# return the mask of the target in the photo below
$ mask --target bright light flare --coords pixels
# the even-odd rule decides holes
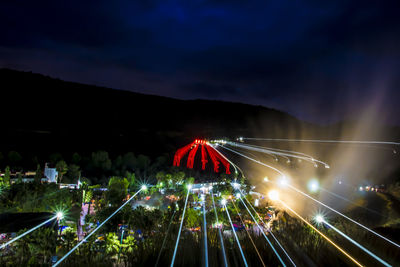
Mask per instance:
[[[147,190],[147,186],[146,185],[142,185],[141,188],[141,190],[146,191]]]
[[[278,182],[278,184],[282,187],[286,187],[289,183],[288,179],[284,176],[280,178]]]
[[[238,189],[240,186],[240,184],[236,182],[233,182],[232,185],[235,189]]]
[[[189,196],[189,191],[188,191],[186,196],[185,205],[183,210],[182,217],[178,234],[174,250],[173,257],[171,263],[171,267],[174,265],[176,255],[179,243],[180,237],[182,230],[183,223],[185,215],[186,207],[187,209],[187,204]],[[187,185],[189,189],[190,190],[191,186],[191,184]]]
[[[363,266],[355,259],[349,254],[345,251],[338,245],[330,239],[320,231],[314,226],[305,219],[291,208],[285,203],[282,201],[280,201],[283,206],[284,206],[294,214],[305,223],[320,235],[327,241],[331,244],[342,253],[357,265],[361,267]]]
[[[56,213],[57,219],[58,220],[60,220],[64,218],[64,213],[60,211]]]
[[[224,207],[227,203],[227,200],[226,199],[222,199],[221,202],[221,203]]]
[[[241,198],[241,194],[239,193],[237,193],[236,196],[236,198],[240,199]]]
[[[98,226],[81,240],[81,241],[70,250],[60,259],[55,263],[51,266],[54,267],[58,266],[61,262],[62,262],[78,248],[82,243],[87,242],[87,239],[94,234],[108,221],[116,214],[126,205],[138,194],[139,194],[141,190],[139,190],[132,196],[123,204],[108,217]],[[54,217],[50,219],[50,220],[58,217],[55,216]]]
[[[370,251],[348,236],[329,223],[325,221],[322,222],[324,223],[339,234],[358,247],[371,256],[381,263],[385,266],[390,267],[391,265],[386,262]]]
[[[371,229],[356,221],[340,212],[327,205],[307,194],[294,187],[289,185],[290,188],[299,193],[319,204],[332,211],[346,219],[352,222],[366,230],[372,233],[390,243],[400,248],[400,245],[394,242],[378,233]],[[341,181],[338,182],[341,183]],[[367,186],[366,189],[368,188]]]
[[[320,215],[318,215],[315,217],[315,221],[320,224],[324,222],[325,222],[325,221],[322,215],[318,214]]]
[[[265,178],[264,176],[264,180],[263,178],[264,182],[269,182],[269,178],[266,176]]]
[[[228,209],[225,209],[226,212],[232,229],[233,234],[237,243],[239,249],[242,256],[243,262],[244,260],[244,265],[247,267],[248,267],[248,265],[242,249],[242,247],[240,243],[239,239],[234,228],[233,223],[230,216]]]
[[[12,243],[25,236],[39,228],[53,220],[57,218],[57,216],[54,216],[49,219],[38,225],[25,232],[18,236],[5,243],[0,246],[0,249],[2,249],[6,247]]]
[[[191,190],[192,188],[192,184],[188,184],[187,187],[188,190]]]
[[[268,196],[271,200],[275,201],[279,199],[279,192],[275,190],[272,190],[268,192]]]
[[[314,192],[316,192],[319,188],[319,184],[318,180],[314,179],[308,182],[308,187],[309,191]]]

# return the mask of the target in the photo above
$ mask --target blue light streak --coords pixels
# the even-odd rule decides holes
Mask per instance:
[[[263,230],[259,225],[250,211],[244,201],[240,198],[241,201],[254,221],[261,232],[271,247],[281,263],[284,267],[287,265],[285,264],[280,256],[268,238],[265,234]]]
[[[178,235],[176,242],[176,244],[174,250],[173,257],[171,263],[171,267],[174,265],[176,255],[179,242],[182,228],[184,219],[185,211],[186,211],[187,203],[190,191],[190,189],[189,187],[187,194],[185,202],[185,204],[183,212],[181,221],[179,230]]]
[[[30,233],[46,224],[55,219],[57,219],[57,215],[55,216],[54,216],[40,224],[34,227],[20,235],[9,241],[1,246],[0,249],[2,249],[14,242]]]
[[[55,267],[57,266],[63,261],[74,251],[91,236],[98,230],[111,218],[117,213],[127,204],[140,192],[143,190],[142,188],[138,191],[130,198],[115,211],[96,228],[91,232],[74,247],[68,252],[59,260],[52,266]]]
[[[204,241],[205,257],[205,266],[208,267],[208,256],[207,239],[207,229],[206,216],[205,203],[205,199],[202,204],[203,204],[203,213],[204,229]]]
[[[248,265],[242,249],[241,246],[241,245],[238,238],[236,233],[230,216],[227,208],[225,204],[224,206],[225,210],[228,216],[228,218],[230,222],[233,233],[238,246],[242,256],[245,266],[248,267]]]
[[[220,239],[221,247],[223,255],[224,263],[225,267],[228,267],[226,255],[225,250],[224,244],[222,236],[221,230],[218,226],[218,230]],[[219,221],[218,216],[216,211],[216,207],[215,205],[213,192],[211,190],[212,199],[215,215],[216,216],[217,224],[219,224]]]
[[[349,237],[332,225],[331,224],[324,220],[322,220],[322,222],[338,233],[352,243],[374,258],[385,266],[390,267],[391,265],[386,262],[364,247]]]
[[[297,266],[296,265],[294,262],[283,247],[275,236],[272,231],[269,231],[269,232],[277,243],[282,250],[285,254],[292,264],[293,266]],[[258,217],[260,220],[260,221],[264,223],[264,222],[255,209],[252,205],[247,199],[246,197],[245,199],[246,201]]]

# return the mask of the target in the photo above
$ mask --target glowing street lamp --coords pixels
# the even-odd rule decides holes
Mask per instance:
[[[64,218],[64,216],[63,212],[60,211],[56,213],[57,220],[60,220]]]
[[[315,217],[316,222],[320,224],[324,222],[325,222],[325,221],[322,215],[321,216],[320,214]]]
[[[279,186],[284,187],[286,187],[289,183],[289,181],[287,177],[283,175],[279,178],[278,182]]]
[[[310,181],[309,181],[308,185],[308,189],[312,192],[316,192],[319,188],[319,184],[318,180],[314,179]]]
[[[275,200],[274,201],[279,199],[279,195],[278,191],[274,190],[270,190],[272,191],[269,191],[268,196],[271,200]]]
[[[240,186],[240,184],[236,182],[233,182],[232,185],[235,189],[238,189]]]

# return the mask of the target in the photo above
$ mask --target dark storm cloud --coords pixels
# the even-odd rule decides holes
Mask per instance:
[[[388,107],[383,112],[389,114],[394,112],[394,99],[399,96],[399,74],[400,20],[397,13],[400,6],[398,1],[202,1],[108,1],[3,1],[0,5],[0,24],[2,28],[0,43],[0,66],[35,71],[75,81],[97,84],[117,88],[184,98],[211,98],[265,105],[284,110],[306,119],[323,122],[344,117],[352,112],[342,108],[346,106],[355,110],[364,108],[375,95],[385,92],[381,104]]]

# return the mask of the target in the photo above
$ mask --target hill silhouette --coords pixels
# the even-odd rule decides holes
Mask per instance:
[[[15,150],[20,151],[40,151],[44,153],[58,152],[93,151],[101,149],[117,153],[129,151],[136,151],[150,155],[172,151],[195,138],[201,138],[249,136],[288,137],[313,137],[340,129],[340,124],[329,127],[322,127],[301,121],[284,112],[269,108],[238,103],[206,100],[181,100],[153,95],[149,95],[64,81],[37,74],[6,69],[0,69],[1,92],[1,119],[0,144],[3,151]]]

